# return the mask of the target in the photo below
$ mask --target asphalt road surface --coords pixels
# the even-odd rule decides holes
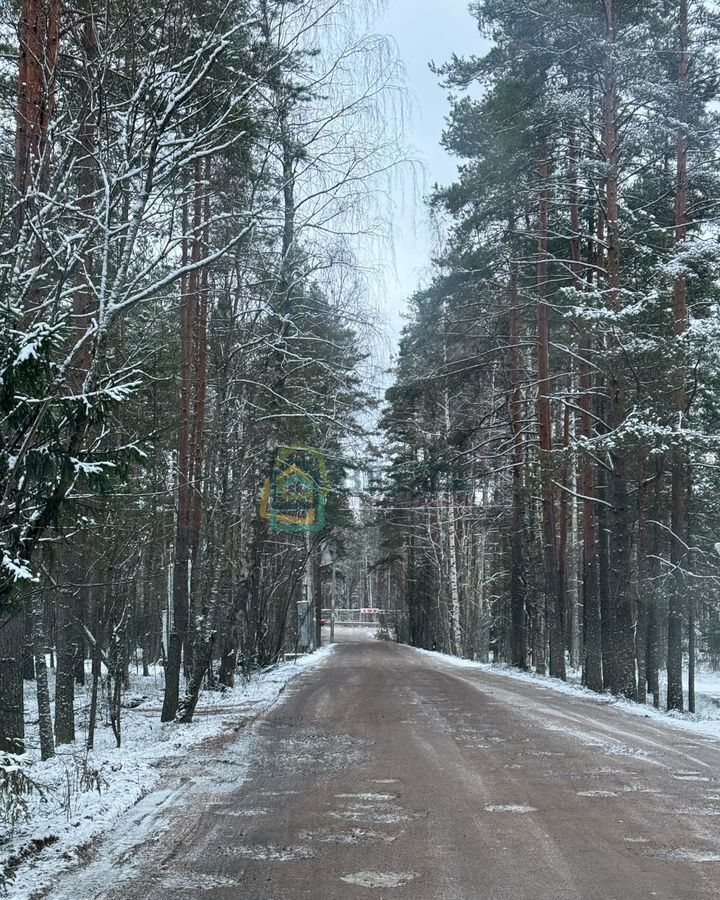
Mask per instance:
[[[350,900],[381,897],[390,900],[622,900],[720,898],[720,745],[714,741],[586,700],[480,670],[456,668],[435,657],[390,644],[365,640],[344,642],[325,663],[294,680],[282,701],[252,726],[252,735],[216,742],[178,776],[180,782],[146,799],[98,851],[95,860],[49,895],[58,900],[184,900],[211,897],[215,900]]]

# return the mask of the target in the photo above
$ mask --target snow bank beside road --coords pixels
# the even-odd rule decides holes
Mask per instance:
[[[125,701],[140,700],[135,708],[123,710],[123,746],[117,749],[111,728],[98,723],[94,751],[84,750],[87,695],[81,690],[75,703],[78,727],[76,744],[59,748],[56,757],[42,764],[36,750],[26,754],[29,764],[26,772],[39,788],[27,798],[29,818],[3,833],[0,848],[0,865],[15,877],[6,897],[16,900],[30,900],[55,880],[59,872],[80,860],[86,848],[144,796],[157,787],[176,760],[206,741],[240,729],[276,702],[291,679],[326,660],[335,648],[328,646],[314,654],[261,673],[230,691],[203,693],[192,725],[161,724],[162,678],[135,676]],[[38,723],[33,689],[26,698],[29,721]],[[27,746],[37,745],[37,736],[30,725]]]
[[[337,625],[335,628],[335,634],[336,640],[345,640],[376,639],[380,629],[378,625],[364,626],[347,626]],[[329,626],[323,626],[322,632],[323,636],[323,640],[329,640],[330,630]]]
[[[635,716],[652,719],[655,723],[715,738],[720,739],[720,674],[704,670],[698,671],[696,683],[696,704],[697,710],[695,714],[661,711],[649,704],[644,706],[615,696],[609,693],[598,694],[579,684],[579,672],[567,682],[532,673],[524,672],[505,665],[484,663],[461,659],[438,652],[413,648],[417,652],[457,668],[475,670],[535,685],[539,688],[609,706],[613,706]],[[664,692],[664,686],[661,682],[661,696]]]

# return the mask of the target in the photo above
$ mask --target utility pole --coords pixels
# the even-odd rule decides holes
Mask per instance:
[[[336,565],[334,556],[331,552],[331,607],[330,630],[330,642],[334,644],[335,636],[335,619],[336,597]]]
[[[315,616],[315,593],[313,581],[313,562],[310,543],[310,536],[306,532],[305,537],[306,558],[304,575],[305,597],[307,604],[307,615],[309,618],[309,649],[313,650],[317,649],[316,642],[316,636],[314,624]]]
[[[330,600],[330,609],[331,613],[330,620],[330,642],[333,643],[335,638],[335,622],[336,600],[336,565],[335,552],[332,548],[329,543],[323,543],[320,560],[319,573],[330,565],[331,571]]]

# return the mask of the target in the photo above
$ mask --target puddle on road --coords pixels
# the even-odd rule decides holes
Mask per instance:
[[[342,793],[334,795],[337,799],[362,801],[371,802],[378,802],[382,803],[387,802],[394,801],[398,799],[397,795],[388,793]]]
[[[418,873],[410,872],[393,872],[363,871],[340,877],[342,881],[347,883],[369,888],[397,888],[405,885],[419,877]]]
[[[677,780],[702,782],[709,782],[710,778],[697,771],[685,771],[681,770],[673,773],[673,777]]]

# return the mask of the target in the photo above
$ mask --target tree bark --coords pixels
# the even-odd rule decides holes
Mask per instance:
[[[322,617],[323,595],[322,589],[321,546],[318,542],[312,554],[313,563],[314,599],[315,629],[315,645],[316,649],[320,648],[322,644]]]
[[[23,644],[23,655],[22,666],[23,680],[27,681],[31,681],[35,679],[34,655],[33,650],[33,618],[32,609],[33,595],[29,590],[25,599],[23,614],[24,639]]]
[[[161,721],[166,722],[174,720],[178,709],[183,648],[187,650],[189,615],[189,590],[191,550],[190,539],[192,441],[193,425],[192,418],[194,330],[197,311],[197,293],[193,290],[197,276],[196,271],[191,278],[184,276],[181,281],[180,325],[181,407],[178,437],[178,491],[174,565],[173,572],[173,616],[165,672],[165,688]],[[187,195],[183,207],[183,267],[190,262],[188,231],[189,227],[189,199]]]
[[[76,628],[75,614],[76,597],[66,588],[60,588],[57,592],[57,608],[56,641],[57,662],[55,700],[55,736],[57,745],[73,743],[75,739],[74,700],[75,670]]]
[[[81,78],[82,106],[82,116],[79,134],[78,188],[79,230],[92,231],[92,219],[95,208],[94,194],[97,186],[97,179],[95,153],[96,149],[96,118],[97,114],[93,83],[97,77],[96,64],[98,52],[97,37],[93,15],[88,15],[82,25],[82,45],[85,56],[85,70]],[[94,304],[91,286],[93,271],[93,255],[90,241],[86,239],[86,247],[76,277],[76,287],[73,297],[73,312],[76,340],[81,347],[73,363],[71,378],[75,391],[81,394],[85,379],[90,369],[92,358],[91,343],[83,338],[92,325]]]
[[[62,0],[22,0],[18,29],[20,53],[18,65],[14,180],[19,202],[15,214],[15,223],[18,233],[24,224],[28,201],[23,199],[33,184],[42,190],[46,183],[49,166],[47,157],[49,125],[54,111],[54,82],[59,48]]]
[[[54,81],[59,45],[61,10],[61,0],[22,0],[18,25],[19,49],[17,88],[14,175],[15,196],[14,229],[18,235],[24,226],[29,208],[28,193],[33,186],[40,190],[45,188],[49,169],[47,133],[54,109]],[[24,746],[23,699],[23,655],[24,635],[23,616],[12,612],[12,590],[5,588],[1,606],[8,616],[0,627],[0,748],[9,752],[22,752]],[[42,262],[41,240],[34,238],[34,262],[38,267]],[[27,303],[31,307],[37,303],[38,290],[29,290]],[[36,529],[42,525],[44,517],[38,517]]]
[[[601,610],[598,577],[598,555],[595,476],[593,461],[589,453],[581,454],[579,481],[582,507],[582,554],[581,558],[584,644],[583,667],[583,683],[592,690],[600,692],[603,688],[602,661]],[[578,293],[584,290],[581,235],[581,218],[578,185],[577,167],[579,154],[575,132],[570,136],[571,158],[570,201],[571,247],[573,286]],[[584,442],[590,442],[594,436],[593,419],[593,384],[590,361],[592,350],[592,337],[585,327],[581,332],[579,352],[580,435]]]
[[[88,589],[85,584],[80,584],[77,592],[75,608],[75,632],[74,675],[76,684],[85,685],[85,654],[86,648],[85,627],[89,602]],[[87,568],[79,575],[80,579],[87,578]]]
[[[602,676],[604,690],[612,687],[615,656],[612,597],[610,587],[610,552],[608,507],[601,501],[597,506],[597,565],[599,596],[599,603],[601,615]],[[597,471],[597,479],[598,499],[608,501],[608,478],[605,470],[600,466]]]
[[[610,535],[611,590],[613,613],[613,641],[615,648],[611,688],[614,692],[632,699],[637,697],[632,607],[629,592],[629,581],[632,545],[626,466],[626,455],[621,438],[616,440],[610,454],[612,462],[610,481],[610,497],[612,505],[612,527]],[[620,312],[621,273],[620,266],[618,97],[614,58],[617,27],[617,12],[614,0],[605,0],[608,50],[605,61],[604,92],[604,152],[607,165],[606,195],[607,249],[606,269],[609,288],[609,307],[614,312]],[[621,432],[626,420],[626,401],[624,377],[620,365],[614,365],[608,385],[610,393],[610,423],[614,432]]]
[[[87,749],[90,750],[94,748],[94,739],[97,717],[98,700],[101,672],[101,651],[99,635],[96,639],[96,644],[92,647],[91,656],[92,675],[90,705],[88,721],[88,726]]]
[[[22,652],[24,636],[23,616],[16,615],[0,624],[0,752],[23,753],[25,736],[23,683],[22,672]]]
[[[649,532],[647,536],[648,557],[646,564],[648,587],[646,591],[647,601],[646,665],[648,691],[653,694],[653,706],[660,708],[659,672],[660,666],[660,631],[658,590],[657,585],[661,571],[661,558],[663,551],[663,531],[660,524],[665,480],[665,458],[659,455],[656,459],[648,517],[654,520],[647,525]]]
[[[54,756],[55,751],[47,670],[45,654],[45,637],[43,625],[44,600],[42,591],[34,590],[31,596],[32,639],[33,643],[34,663],[36,679],[36,691],[38,707],[38,717],[41,758],[44,761]]]
[[[671,561],[673,568],[668,612],[667,705],[669,710],[682,710],[684,704],[682,678],[682,643],[685,597],[687,586],[682,570],[686,559],[686,503],[687,483],[686,476],[687,462],[681,433],[687,404],[685,384],[685,367],[680,358],[675,371],[674,400],[677,432],[671,455]],[[678,117],[680,124],[677,137],[676,159],[677,163],[675,241],[678,248],[686,241],[688,226],[688,135],[687,128],[689,73],[689,45],[688,0],[679,0],[679,28],[678,73],[679,100]],[[681,340],[688,327],[687,284],[684,274],[679,274],[675,280],[674,291],[674,331],[678,355],[682,358]]]
[[[195,307],[194,337],[195,361],[193,407],[192,462],[191,527],[190,542],[194,570],[199,574],[197,562],[202,519],[203,475],[205,440],[205,423],[207,392],[207,342],[209,295],[208,271],[206,266],[195,280],[194,286],[197,292]],[[206,255],[209,241],[210,192],[211,162],[209,156],[204,162],[198,158],[195,163],[195,192],[194,235],[192,260],[197,263]]]
[[[461,657],[463,653],[461,623],[461,609],[459,587],[457,535],[454,487],[452,473],[447,473],[448,480],[447,489],[447,507],[448,524],[447,528],[448,544],[448,564],[450,595],[450,648],[453,655]],[[445,433],[445,439],[449,442],[452,430],[450,393],[446,382],[443,389],[443,422]],[[447,334],[448,328],[447,309],[443,315],[443,356],[446,367],[448,358],[447,349]]]
[[[570,482],[569,450],[570,446],[570,406],[566,403],[564,407],[562,421],[562,436],[563,458],[560,474],[560,483],[565,490],[562,489],[559,504],[558,563],[558,591],[560,614],[566,650],[570,651],[570,637],[571,633],[570,624],[569,596],[567,570],[567,560],[570,518],[569,491],[571,489]]]
[[[542,528],[545,594],[548,619],[550,654],[550,675],[564,680],[566,676],[561,604],[558,581],[558,560],[553,481],[552,446],[552,428],[550,394],[552,389],[549,349],[550,339],[548,292],[549,264],[549,175],[548,148],[544,143],[541,147],[539,235],[537,337],[538,377],[538,409],[542,504]]]
[[[525,542],[524,482],[525,473],[524,456],[522,394],[522,365],[520,351],[520,320],[517,261],[513,258],[516,250],[514,239],[515,231],[515,218],[510,216],[510,268],[509,301],[510,309],[508,363],[510,398],[510,414],[513,437],[513,477],[511,553],[511,659],[512,665],[523,670],[527,670],[526,597]]]

